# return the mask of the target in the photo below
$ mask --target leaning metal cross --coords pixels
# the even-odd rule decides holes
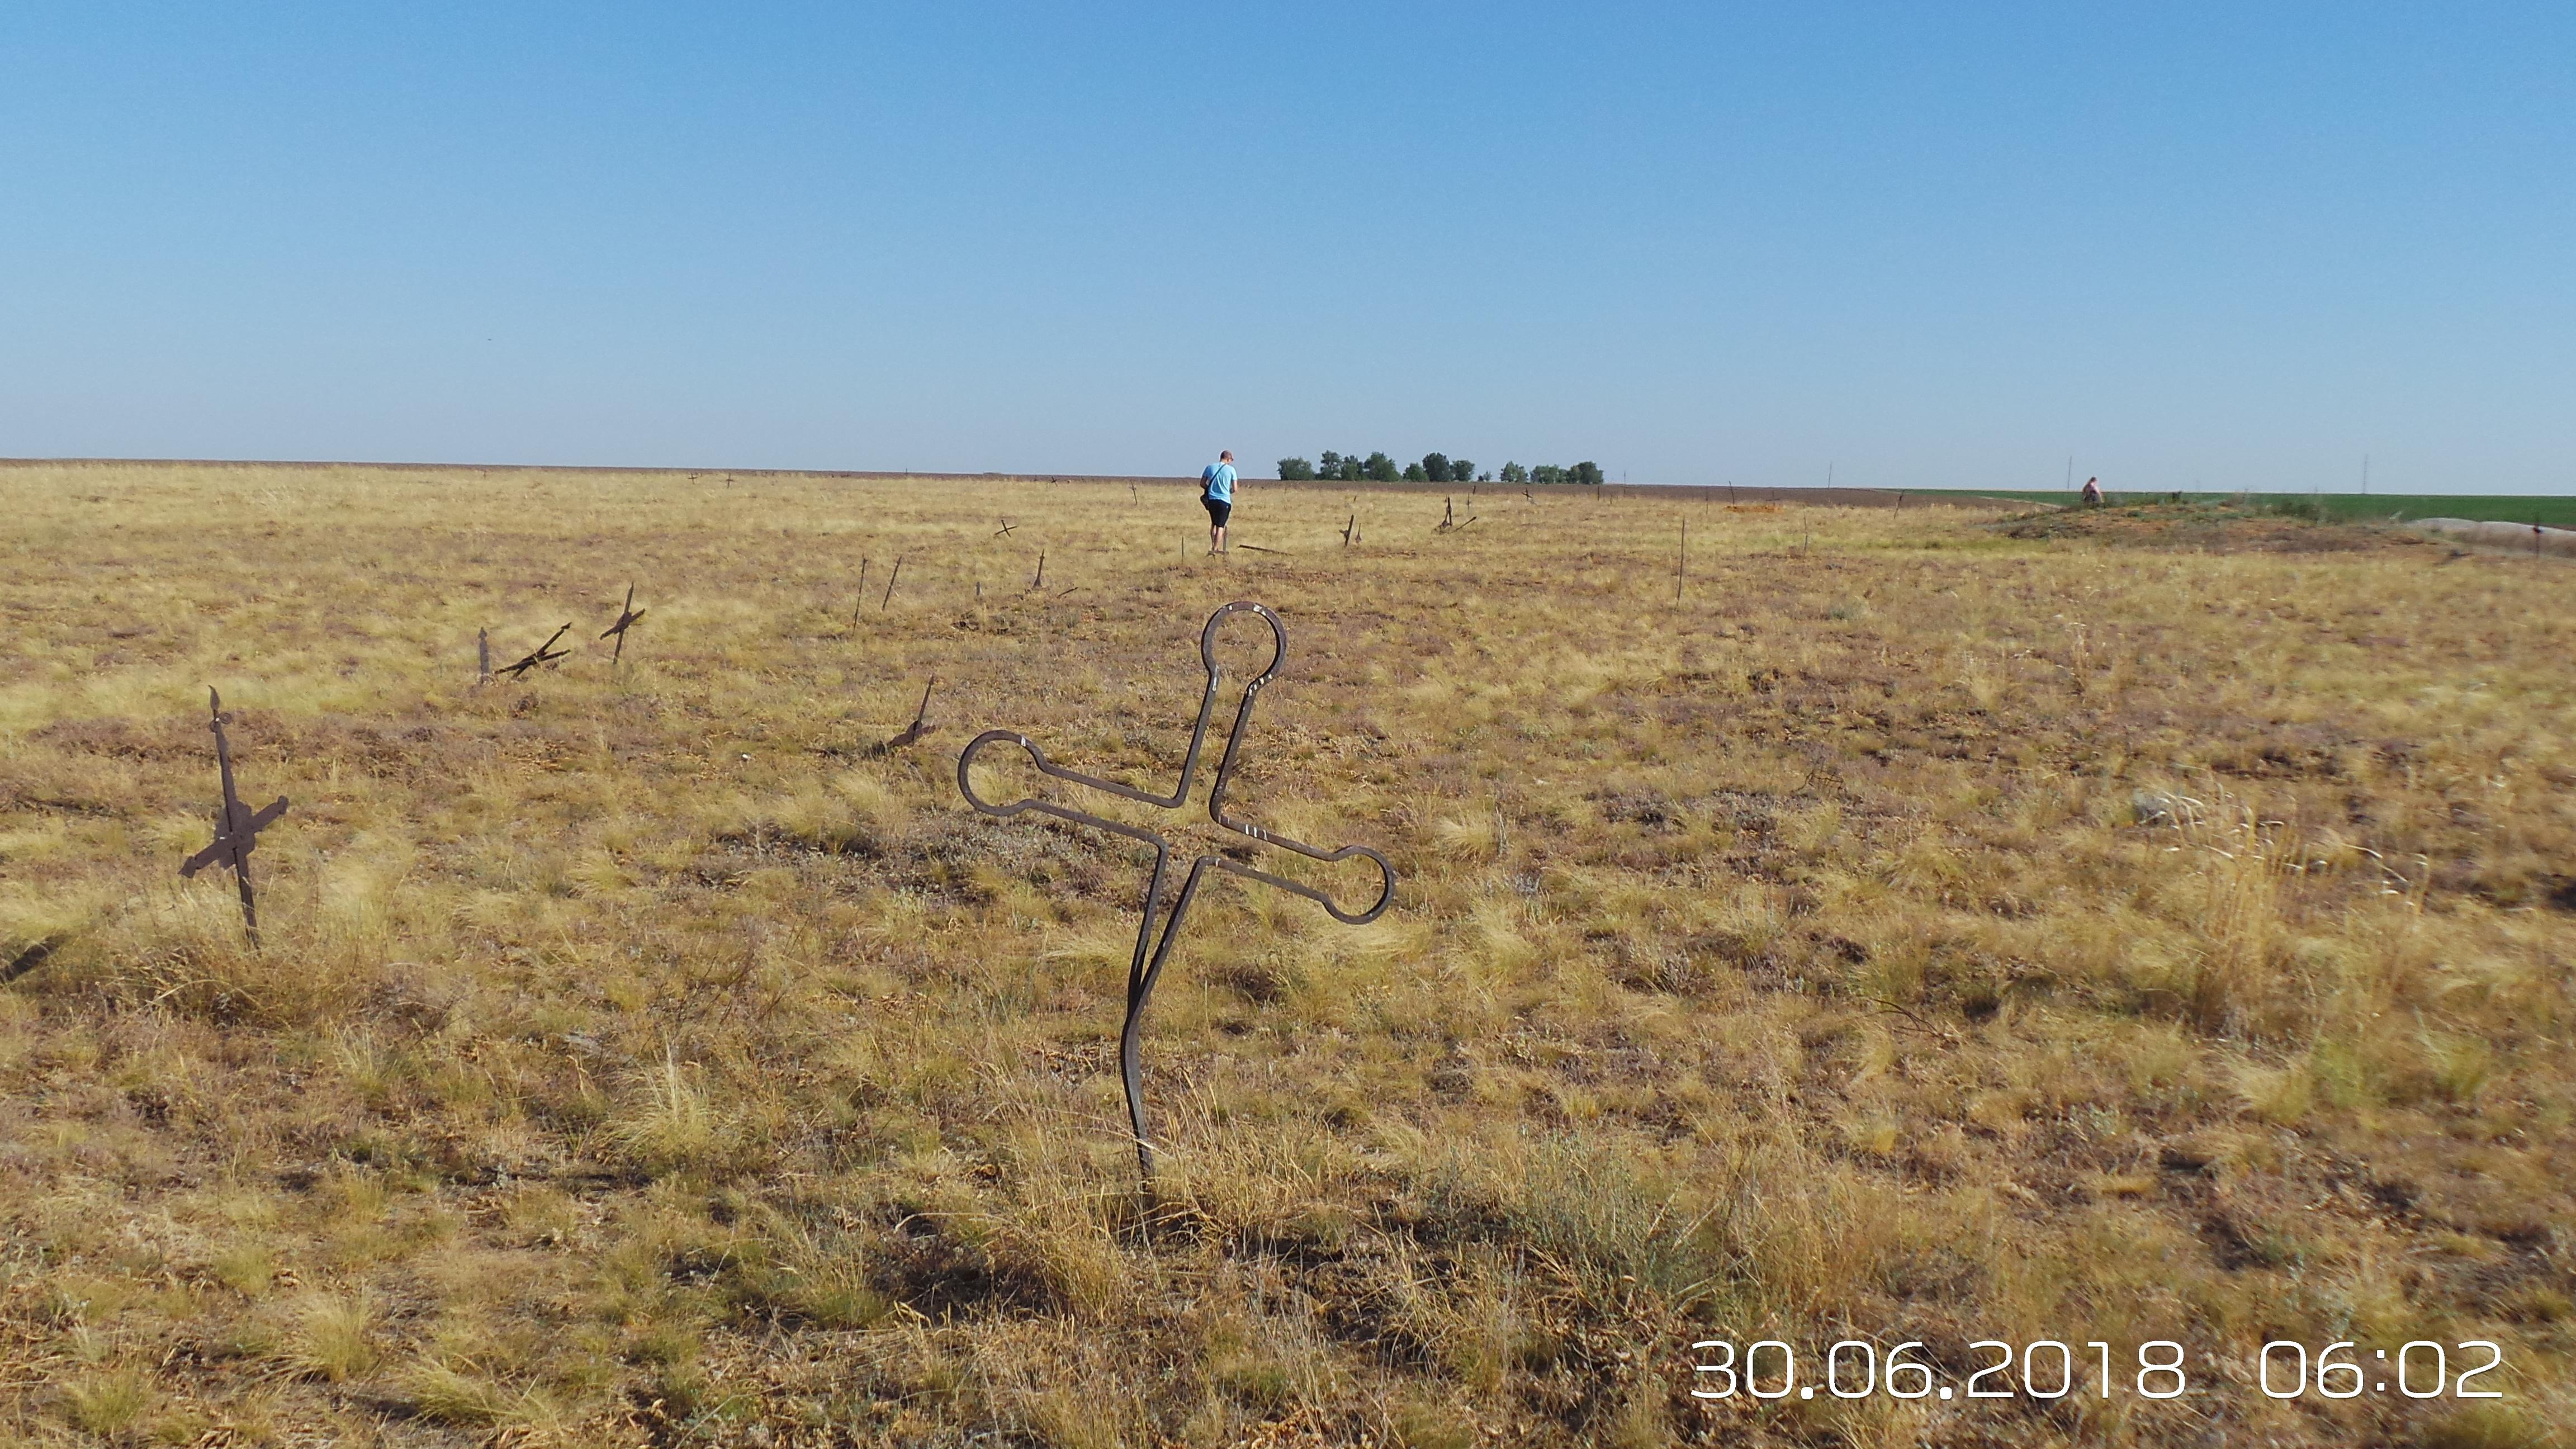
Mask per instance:
[[[498,673],[518,678],[541,665],[548,665],[568,655],[569,651],[554,649],[554,645],[571,626],[568,622],[534,651],[515,662],[502,668]]]
[[[926,706],[937,681],[934,676],[926,685],[913,721],[901,731],[878,747],[880,753],[908,747],[918,742],[927,731]]]
[[[599,637],[604,640],[614,636],[617,642],[612,658],[613,668],[622,658],[622,650],[627,631],[643,617],[646,611],[633,609],[634,584],[630,583],[620,615],[616,622]]]
[[[1288,637],[1279,616],[1262,604],[1238,601],[1216,609],[1203,629],[1199,647],[1207,680],[1202,703],[1177,783],[1168,795],[1157,795],[1051,764],[1035,742],[1011,730],[990,730],[970,741],[958,759],[958,781],[965,798],[977,811],[1003,818],[1030,811],[1115,833],[1154,848],[1154,866],[1144,894],[1142,919],[1131,960],[1119,1056],[1127,1107],[1142,1173],[1150,1181],[1155,1163],[1142,1100],[1139,1048],[1143,1013],[1206,871],[1216,869],[1259,881],[1318,902],[1336,920],[1356,926],[1375,920],[1391,904],[1396,880],[1392,866],[1377,849],[1351,844],[1329,851],[1281,836],[1228,814],[1227,797],[1257,696],[1284,663]],[[1377,865],[1383,882],[1375,903],[1356,913],[1343,910],[1327,892],[1216,854],[1197,856],[1167,912],[1164,908],[1171,844],[1160,834],[1033,797],[999,806],[976,795],[969,776],[977,754],[990,743],[1009,742],[1023,748],[1039,773],[1163,809],[1180,809],[1189,795],[1216,702],[1222,671],[1212,651],[1220,623],[1237,611],[1250,611],[1270,626],[1275,648],[1268,665],[1245,684],[1208,799],[1209,818],[1223,830],[1330,864],[1363,856]]]
[[[285,814],[289,801],[283,796],[254,813],[239,800],[225,726],[230,717],[221,710],[219,694],[210,686],[211,730],[216,738],[223,803],[212,843],[182,863],[179,874],[188,879],[209,865],[229,862],[234,872],[248,939],[254,950],[259,949],[260,941],[249,858],[259,832]]]

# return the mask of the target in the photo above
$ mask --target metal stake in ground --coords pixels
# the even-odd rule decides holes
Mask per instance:
[[[488,682],[492,674],[488,632],[488,628],[478,628],[478,658],[479,672],[478,683]]]
[[[884,753],[914,745],[924,736],[929,726],[926,716],[927,704],[936,683],[935,676],[926,685],[913,721],[896,735],[885,741],[879,748],[878,753]]]
[[[627,630],[643,618],[646,611],[633,609],[634,586],[631,582],[618,620],[599,637],[604,640],[614,636],[617,642],[612,658],[613,668],[622,658],[622,649]]]
[[[261,947],[249,858],[259,833],[286,813],[289,801],[283,795],[255,813],[240,801],[225,728],[230,718],[222,711],[219,694],[210,686],[210,728],[216,739],[222,797],[221,810],[211,844],[182,863],[179,874],[188,879],[209,865],[229,862],[235,875],[247,938],[254,951]]]
[[[985,731],[967,745],[958,759],[958,783],[965,798],[978,811],[1005,819],[1028,811],[1113,833],[1153,848],[1155,861],[1144,891],[1142,918],[1132,954],[1120,1046],[1120,1067],[1140,1171],[1150,1189],[1154,1160],[1143,1104],[1139,1049],[1143,1014],[1196,894],[1210,869],[1239,875],[1316,901],[1336,920],[1357,926],[1376,919],[1390,905],[1397,880],[1390,862],[1374,848],[1349,844],[1330,851],[1284,837],[1228,814],[1227,796],[1258,695],[1284,663],[1287,641],[1283,622],[1264,604],[1237,601],[1216,609],[1201,632],[1200,651],[1207,684],[1176,787],[1163,796],[1053,765],[1027,736],[1006,730]],[[1178,809],[1187,801],[1217,699],[1222,671],[1213,653],[1220,623],[1236,612],[1252,612],[1272,630],[1275,650],[1267,666],[1245,684],[1208,799],[1209,819],[1225,831],[1330,864],[1361,856],[1377,865],[1382,883],[1378,900],[1360,912],[1344,911],[1327,892],[1216,854],[1198,856],[1166,910],[1171,844],[1160,834],[1033,797],[998,806],[976,795],[969,775],[977,755],[988,745],[1006,741],[1023,749],[1041,774],[1160,809]]]
[[[541,665],[550,664],[568,655],[569,651],[553,649],[554,644],[573,626],[568,622],[563,625],[538,649],[497,672],[516,678]]]

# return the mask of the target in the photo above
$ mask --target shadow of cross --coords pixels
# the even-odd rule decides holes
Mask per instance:
[[[1217,608],[1203,628],[1199,650],[1207,679],[1203,699],[1176,785],[1167,795],[1159,795],[1054,765],[1033,740],[1010,730],[992,730],[975,737],[960,754],[957,775],[962,795],[979,812],[1002,818],[1032,812],[1117,834],[1153,848],[1155,862],[1144,893],[1142,918],[1131,960],[1119,1055],[1126,1102],[1141,1171],[1150,1184],[1154,1158],[1142,1101],[1139,1044],[1143,1014],[1196,894],[1210,869],[1231,873],[1313,900],[1338,921],[1356,926],[1375,920],[1391,903],[1396,881],[1392,866],[1377,849],[1349,844],[1330,851],[1285,837],[1228,814],[1228,794],[1257,696],[1283,665],[1287,644],[1285,627],[1274,611],[1258,603],[1238,601]],[[1269,663],[1245,684],[1208,799],[1209,818],[1217,827],[1247,839],[1331,864],[1362,856],[1376,864],[1382,881],[1379,897],[1362,912],[1345,911],[1325,891],[1217,854],[1199,855],[1165,911],[1172,843],[1155,832],[1034,797],[994,805],[976,794],[969,775],[979,752],[1003,741],[1020,747],[1040,774],[1164,810],[1181,808],[1189,796],[1219,692],[1222,672],[1213,649],[1221,622],[1234,613],[1251,612],[1268,625],[1275,645]]]

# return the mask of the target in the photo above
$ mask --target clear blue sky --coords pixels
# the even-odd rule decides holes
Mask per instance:
[[[130,5],[19,0],[0,24],[0,455],[165,456],[1187,473],[1227,444],[1250,466],[1330,448],[1600,464],[1639,481],[1962,486],[2055,487],[2068,460],[2116,487],[2354,488],[2367,453],[2374,491],[2576,491],[2576,5],[1745,5]]]

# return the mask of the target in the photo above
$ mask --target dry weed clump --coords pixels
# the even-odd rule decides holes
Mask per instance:
[[[2576,1430],[2569,1162],[2576,1157],[2576,786],[2563,560],[2436,556],[2368,532],[2149,514],[2015,528],[1966,510],[1875,512],[1557,493],[1440,534],[1437,497],[1249,486],[1237,530],[1285,553],[1199,559],[1187,493],[1042,483],[192,465],[0,468],[13,532],[0,703],[0,1437],[35,1443],[2550,1444]],[[1196,704],[1198,624],[1237,596],[1280,608],[1294,633],[1289,669],[1264,698],[1237,804],[1300,839],[1377,843],[1404,875],[1396,909],[1348,931],[1293,898],[1221,884],[1200,901],[1147,1027],[1164,1177],[1139,1197],[1113,1063],[1143,865],[1108,836],[977,817],[955,797],[954,749],[985,724],[1023,728],[1076,768],[1166,783]],[[1691,1343],[1915,1343],[1955,1378],[1981,1339],[2186,1343],[2200,1393],[2187,1401],[1699,1401]],[[2247,1365],[2268,1339],[2498,1342],[2506,1401],[2265,1399]],[[223,689],[246,787],[297,802],[260,846],[265,952],[244,946],[226,881],[174,879],[214,799],[201,688]],[[478,687],[475,631],[507,657],[569,619],[597,633],[635,579],[654,614],[612,672],[604,649]],[[888,749],[935,674],[929,739]],[[1668,562],[1687,512],[1693,573],[1677,607]],[[1227,838],[1141,809],[1193,850]]]

